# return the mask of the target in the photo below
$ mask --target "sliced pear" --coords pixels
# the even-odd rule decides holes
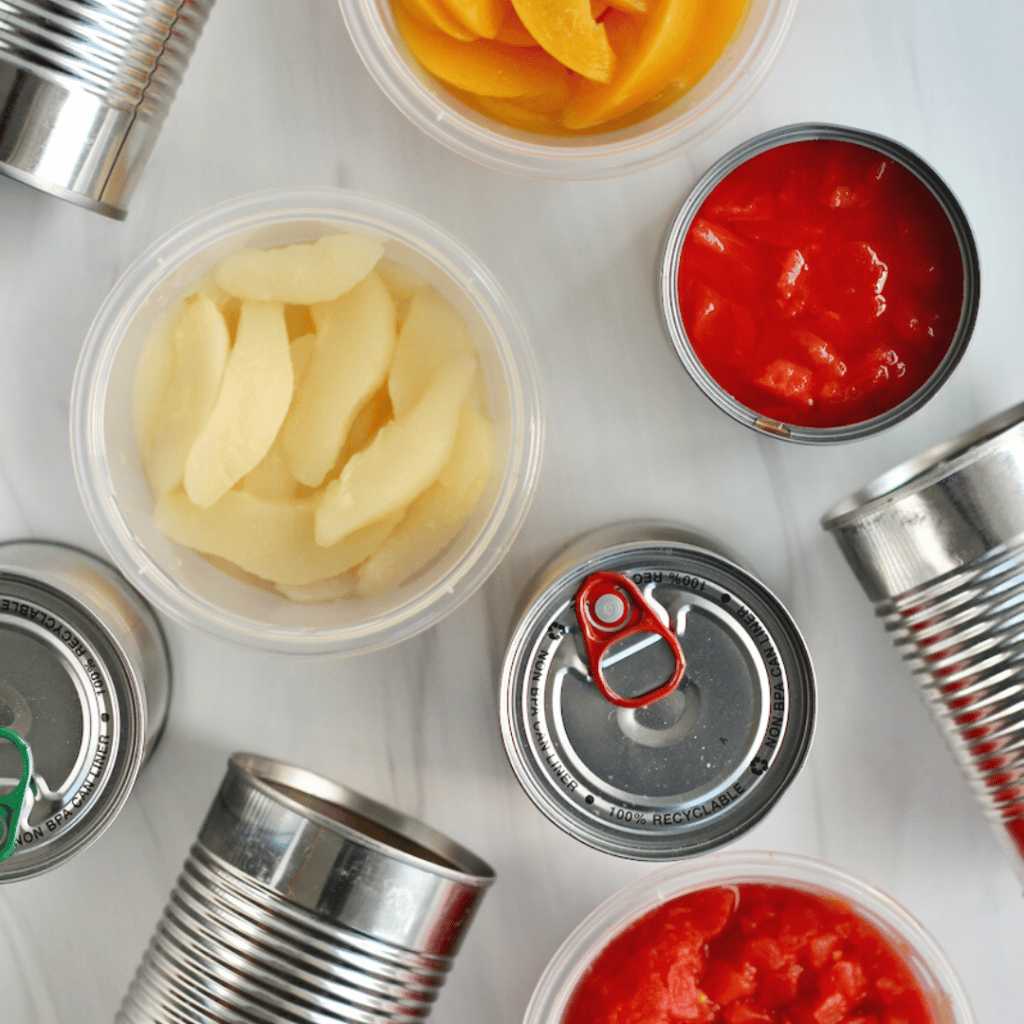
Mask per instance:
[[[401,519],[400,512],[353,533],[340,543],[328,548],[317,545],[314,540],[315,508],[312,499],[285,501],[268,500],[242,491],[230,491],[210,508],[199,508],[180,490],[164,496],[156,507],[156,525],[174,541],[199,552],[225,559],[247,572],[276,584],[303,586],[340,575],[366,559],[380,546]]]
[[[616,58],[603,23],[595,21],[590,0],[512,0],[513,6],[523,25],[540,46],[558,62],[588,79],[602,83],[611,81]]]
[[[286,416],[293,393],[293,371],[283,305],[279,303],[245,301],[242,306],[236,342],[228,359],[219,396],[213,409],[190,451],[185,465],[184,484],[189,498],[202,508],[213,505],[260,462],[269,450]]]
[[[282,499],[293,497],[298,493],[300,486],[289,468],[285,457],[280,430],[270,449],[261,461],[244,479],[242,485],[245,490],[260,497]],[[296,339],[291,343],[290,350],[294,383],[292,404],[294,408],[295,395],[301,387],[309,364],[316,338],[313,333]]]
[[[383,282],[375,273],[371,275],[336,302],[324,321],[315,346],[310,366],[282,433],[282,445],[292,473],[305,486],[318,487],[336,462],[355,418],[367,401],[385,382],[396,344],[395,304]]]
[[[137,364],[133,394],[133,411],[136,439],[141,453],[147,458],[158,426],[160,409],[174,368],[173,330],[176,317],[168,323],[163,323],[147,338]]]
[[[395,301],[399,326],[404,322],[412,296],[424,283],[420,275],[405,265],[389,259],[382,259],[376,269],[387,286]]]
[[[539,49],[514,48],[487,40],[464,43],[429,28],[396,7],[395,18],[402,35],[413,54],[428,71],[450,85],[476,95],[510,98],[551,92],[568,73],[558,62]]]
[[[462,25],[477,36],[493,39],[496,35],[502,22],[504,13],[502,0],[443,0],[444,5]]]
[[[579,79],[573,85],[573,95],[563,117],[565,126],[573,130],[587,129],[628,114],[654,99],[680,76],[680,69],[688,66],[687,53],[697,42],[704,49],[701,14],[703,5],[697,0],[650,0],[647,14],[642,17],[610,10],[604,22],[610,42],[617,56],[614,76],[606,86]]]
[[[229,354],[230,340],[224,318],[212,300],[205,295],[197,294],[185,300],[171,330],[171,345],[173,352],[173,367],[157,411],[147,427],[150,443],[143,451],[146,472],[154,493],[159,496],[179,486],[185,474],[189,454],[212,414],[220,392]]]
[[[388,379],[388,389],[395,416],[401,416],[416,404],[442,364],[456,356],[472,355],[474,351],[465,322],[456,310],[431,287],[425,286],[416,293],[412,300],[407,317],[400,333]]]
[[[405,414],[382,428],[368,447],[350,458],[339,478],[325,488],[316,515],[316,539],[319,544],[329,546],[365,526],[406,507],[434,482],[450,458],[462,407],[472,385],[476,368],[476,358],[461,355],[441,367],[418,403]]]
[[[350,597],[355,593],[356,577],[352,572],[318,582],[300,586],[279,584],[275,587],[283,596],[296,603],[326,603]]]
[[[369,236],[349,233],[323,237],[315,242],[271,249],[243,249],[227,257],[215,271],[215,280],[219,287],[243,300],[275,302],[302,305],[333,301],[356,285],[372,271],[383,251],[383,241]]]
[[[344,445],[335,467],[339,473],[351,456],[367,447],[378,433],[393,417],[393,410],[387,388],[383,387],[367,402],[353,421]]]
[[[405,6],[411,14],[417,17],[426,24],[443,32],[456,39],[468,42],[477,38],[477,34],[468,29],[449,11],[443,0],[402,0]]]
[[[289,338],[294,341],[307,335],[314,334],[316,329],[309,306],[304,305],[285,305],[285,319]]]
[[[357,569],[357,591],[364,595],[377,594],[399,586],[424,568],[449,546],[460,531],[480,499],[491,475],[494,453],[493,428],[489,421],[469,402],[462,412],[451,456],[435,483],[411,504],[404,518],[376,553]]]

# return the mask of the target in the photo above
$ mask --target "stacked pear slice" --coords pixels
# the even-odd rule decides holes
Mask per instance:
[[[416,576],[452,544],[486,491],[494,463],[495,432],[486,412],[477,354],[464,319],[440,294],[403,265],[384,259],[382,241],[353,233],[275,249],[244,249],[229,256],[176,310],[168,323],[149,340],[136,370],[135,428],[145,471],[156,501],[156,525],[175,542],[234,565],[295,601],[314,602],[387,593]]]

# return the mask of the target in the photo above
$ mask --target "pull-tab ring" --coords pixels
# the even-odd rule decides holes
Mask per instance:
[[[21,775],[13,790],[0,796],[0,862],[9,858],[14,850],[26,800],[33,774],[33,761],[30,747],[19,734],[8,728],[0,727],[0,741],[5,741],[14,746],[19,753],[22,764]]]
[[[575,608],[587,652],[592,678],[605,699],[617,706],[627,708],[645,707],[669,695],[679,686],[685,672],[686,663],[677,635],[663,624],[633,581],[619,573],[597,572],[587,578],[576,594]],[[606,680],[602,666],[604,656],[610,647],[635,634],[656,634],[667,643],[675,661],[673,673],[663,683],[636,697],[625,697],[617,693]]]

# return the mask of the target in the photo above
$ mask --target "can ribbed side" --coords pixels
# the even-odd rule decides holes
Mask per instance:
[[[426,1019],[451,966],[449,959],[425,957],[378,941],[366,935],[326,923],[241,874],[195,844],[117,1017],[117,1024],[245,1024],[285,1022],[308,1024],[378,1024]]]
[[[878,611],[910,666],[986,812],[1008,834],[1024,857],[1024,543],[1002,547],[941,580],[878,605]]]
[[[84,89],[114,109],[133,112],[159,119],[169,108],[215,0],[0,0],[0,59],[47,78]]]

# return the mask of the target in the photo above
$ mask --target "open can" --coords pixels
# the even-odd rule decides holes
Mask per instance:
[[[524,609],[512,635],[502,673],[500,703],[502,737],[512,768],[528,796],[551,821],[581,842],[606,853],[644,861],[671,860],[719,848],[747,831],[769,811],[799,772],[811,743],[815,718],[815,679],[809,651],[792,617],[771,590],[713,546],[676,526],[642,521],[601,529],[571,546],[543,571],[526,596]]]
[[[869,436],[896,424],[917,411],[937,393],[958,365],[971,339],[978,313],[981,282],[980,262],[974,235],[962,206],[948,185],[922,157],[893,139],[864,130],[828,123],[803,123],[777,128],[744,142],[717,161],[698,182],[674,218],[667,235],[660,267],[659,291],[664,322],[670,340],[684,368],[705,396],[733,419],[762,434],[794,442],[812,444],[844,442]],[[903,166],[926,187],[947,217],[960,251],[963,273],[963,298],[960,317],[947,352],[931,376],[911,395],[891,409],[869,419],[836,427],[809,427],[781,422],[767,417],[739,401],[714,378],[701,361],[687,333],[679,300],[679,282],[684,244],[695,219],[716,187],[741,165],[767,151],[789,144],[819,140],[846,142],[875,151],[882,156]]]
[[[44,542],[19,542],[0,545],[0,792],[8,791],[0,799],[0,883],[35,877],[59,865],[93,843],[113,821],[130,795],[140,768],[154,748],[166,717],[171,679],[167,651],[159,623],[146,603],[117,572],[102,562],[77,549]]]
[[[269,1021],[378,1024],[427,1020],[482,899],[495,877],[489,866],[471,852],[419,822],[308,770],[250,754],[233,755],[226,775],[116,1019],[119,1024],[264,1024]]]
[[[1024,637],[1021,630],[1021,603],[1024,598],[1024,405],[1019,405],[893,469],[835,506],[822,518],[823,527],[832,534],[903,658],[980,804],[1013,857],[1016,869],[1024,879]]]

